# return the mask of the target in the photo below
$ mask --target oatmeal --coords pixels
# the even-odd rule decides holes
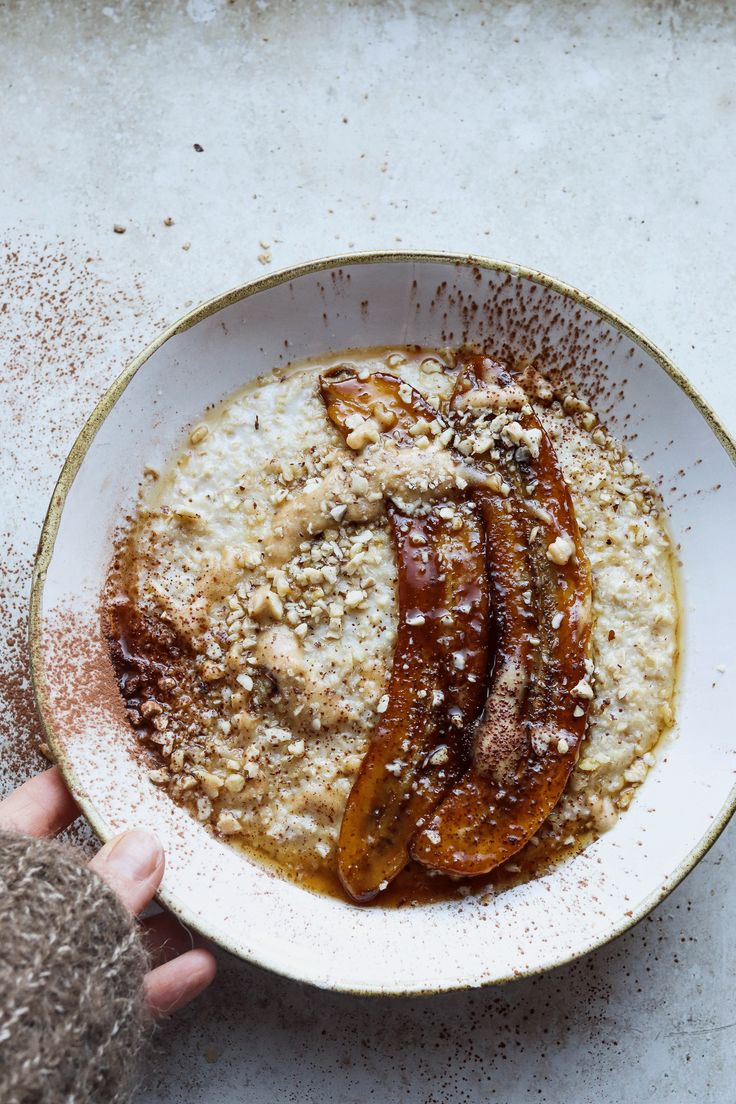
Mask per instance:
[[[662,732],[672,723],[678,614],[670,544],[658,494],[584,402],[553,388],[529,366],[516,373],[504,395],[458,392],[459,357],[434,351],[400,349],[352,353],[279,371],[247,385],[190,428],[185,444],[162,472],[148,472],[134,521],[119,544],[110,575],[107,606],[112,653],[129,716],[150,761],[150,777],[211,830],[311,884],[332,882],[345,810],[376,735],[400,728],[397,665],[415,668],[404,711],[414,725],[431,725],[427,756],[405,750],[381,763],[380,806],[385,813],[392,782],[411,778],[412,831],[422,829],[427,869],[445,869],[433,840],[447,838],[452,817],[440,815],[452,786],[459,790],[471,756],[499,793],[519,767],[524,735],[544,758],[549,809],[522,853],[554,854],[611,826],[646,776]],[[516,594],[505,616],[489,549],[490,592],[484,593],[483,551],[514,501],[525,503],[525,540],[509,582]],[[430,639],[432,608],[422,609],[422,588],[416,589],[410,609],[399,609],[408,571],[421,572],[438,548],[439,580],[463,582],[462,597],[440,593],[447,632]],[[513,664],[502,671],[499,629],[521,608],[538,608],[539,625],[523,634],[526,659],[509,649]],[[500,716],[519,739],[482,750],[479,730],[501,731]],[[556,488],[537,475],[547,449],[564,477]],[[538,687],[565,674],[565,650],[579,663],[570,686]],[[552,725],[548,717],[564,706],[564,718]],[[510,715],[524,706],[524,723]]]

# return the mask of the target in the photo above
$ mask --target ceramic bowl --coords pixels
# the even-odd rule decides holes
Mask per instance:
[[[732,558],[730,518],[736,516],[736,449],[716,419],[671,362],[631,327],[583,294],[533,270],[467,256],[407,254],[368,254],[314,262],[237,288],[197,308],[155,340],[111,386],[75,443],[54,494],[40,543],[33,587],[31,645],[37,698],[46,736],[82,809],[103,841],[127,826],[139,825],[159,833],[168,855],[160,899],[185,922],[236,955],[291,977],[336,990],[377,993],[422,993],[483,985],[546,970],[585,953],[629,928],[670,892],[712,844],[734,809],[732,707],[736,692],[736,666],[722,668],[732,644],[736,574],[713,569]],[[533,355],[564,367],[611,428],[661,486],[682,565],[683,653],[675,729],[629,810],[612,831],[544,877],[500,894],[484,905],[468,899],[408,909],[359,908],[311,893],[275,876],[209,835],[149,782],[131,751],[131,735],[115,707],[115,689],[99,625],[99,598],[117,525],[133,503],[145,464],[161,465],[206,406],[223,398],[250,378],[290,361],[348,348],[397,344],[444,345],[468,339],[485,343],[491,351]]]

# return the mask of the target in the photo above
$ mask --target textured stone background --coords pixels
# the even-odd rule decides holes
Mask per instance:
[[[424,247],[479,252],[541,268],[586,289],[646,332],[690,375],[733,432],[736,428],[736,384],[733,377],[736,156],[736,11],[716,2],[426,2],[288,3],[284,0],[81,3],[0,3],[0,237],[0,377],[2,381],[0,660],[4,783],[8,786],[38,765],[23,643],[30,565],[44,510],[64,456],[94,402],[133,352],[192,303],[265,271],[257,259],[269,242],[272,268],[351,248]],[[736,1072],[733,826],[689,878],[651,917],[610,947],[545,977],[478,993],[419,1000],[363,1000],[314,992],[223,957],[220,981],[212,993],[160,1034],[141,1101],[156,1104],[298,1101],[302,1104],[522,1102],[732,1101]]]

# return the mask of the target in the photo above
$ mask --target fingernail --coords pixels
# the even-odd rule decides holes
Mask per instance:
[[[152,875],[160,863],[163,852],[161,844],[153,834],[139,829],[133,829],[124,833],[112,842],[108,859],[121,874],[134,881],[143,882]]]

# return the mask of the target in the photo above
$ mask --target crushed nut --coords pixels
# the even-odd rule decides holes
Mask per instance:
[[[548,546],[546,555],[549,560],[559,566],[563,566],[567,564],[573,555],[575,550],[574,545],[570,538],[565,535],[560,535]]]
[[[230,812],[222,812],[219,816],[217,822],[217,828],[222,834],[229,835],[238,833],[242,831],[242,826],[236,817]]]
[[[594,697],[594,691],[590,684],[586,679],[582,679],[578,683],[572,690],[571,694],[575,697],[588,700],[592,700]]]
[[[351,431],[345,439],[347,446],[355,451],[360,451],[368,445],[377,443],[380,439],[380,434],[378,425],[372,419],[366,421],[361,425]]]
[[[255,592],[249,604],[249,613],[257,620],[261,622],[270,619],[280,621],[283,617],[284,609],[282,599],[267,585],[263,583]]]

